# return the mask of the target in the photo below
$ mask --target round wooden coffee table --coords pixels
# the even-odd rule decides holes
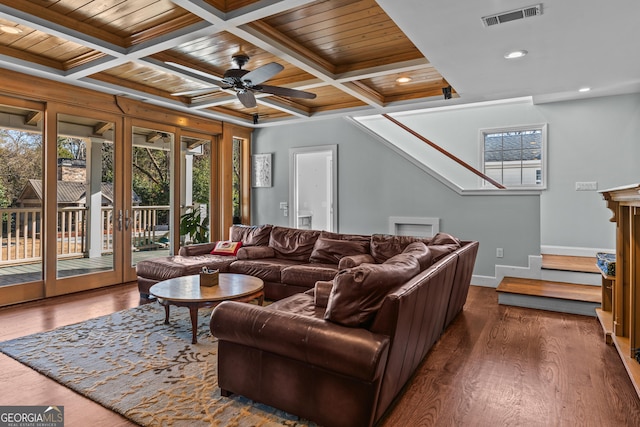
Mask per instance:
[[[169,307],[172,305],[189,308],[192,326],[192,343],[197,344],[197,320],[199,308],[212,307],[224,301],[232,301],[247,302],[257,299],[261,306],[264,299],[263,289],[265,285],[261,279],[248,275],[228,273],[219,273],[219,285],[211,287],[200,286],[200,280],[199,275],[186,276],[174,278],[159,282],[151,287],[149,292],[157,298],[159,303],[165,306],[165,324],[169,324]]]

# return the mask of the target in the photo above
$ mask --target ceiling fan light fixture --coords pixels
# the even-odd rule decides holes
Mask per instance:
[[[512,51],[505,54],[504,57],[506,59],[514,59],[521,58],[527,55],[529,51],[523,50],[515,50],[517,51]]]

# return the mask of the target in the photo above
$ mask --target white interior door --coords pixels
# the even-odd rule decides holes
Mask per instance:
[[[337,146],[333,145],[293,148],[290,151],[290,226],[294,228],[337,231]]]

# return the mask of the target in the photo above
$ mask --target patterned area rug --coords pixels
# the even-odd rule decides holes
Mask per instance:
[[[191,326],[188,309],[171,307],[171,325],[164,325],[164,308],[153,303],[72,325],[0,343],[0,351],[24,364],[137,423],[144,426],[312,426],[316,425],[268,406],[259,404],[239,396],[221,397],[217,382],[217,341],[211,336],[208,325],[211,309],[200,310],[198,344],[191,345]]]

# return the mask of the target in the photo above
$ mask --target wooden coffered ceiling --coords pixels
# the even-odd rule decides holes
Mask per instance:
[[[141,99],[151,103],[227,121],[251,125],[257,113],[260,125],[278,124],[286,121],[364,113],[382,112],[401,107],[422,106],[442,97],[442,88],[450,86],[409,39],[374,0],[261,0],[0,0],[0,66],[114,94]],[[252,58],[244,69],[253,70],[272,61],[285,67],[265,84],[303,90],[317,95],[315,99],[295,99],[263,94],[257,95],[258,107],[249,109],[239,103],[233,91],[217,88],[188,96],[175,94],[214,86],[228,68],[235,68],[230,59],[240,48]],[[409,77],[412,81],[405,83],[395,82],[398,77]]]

